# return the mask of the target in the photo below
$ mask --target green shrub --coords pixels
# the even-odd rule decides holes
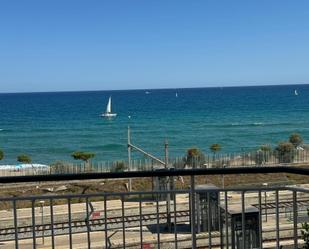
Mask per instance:
[[[303,143],[303,139],[299,133],[294,133],[292,134],[291,134],[289,138],[289,142],[293,144],[295,148],[298,146],[302,145]]]
[[[183,158],[185,165],[192,166],[190,167],[195,168],[205,163],[205,156],[202,151],[201,151],[197,148],[191,148],[187,150],[187,153],[185,157]]]
[[[90,162],[88,161],[95,156],[95,153],[90,152],[76,151],[71,154],[71,156],[76,160],[80,160],[84,161],[86,165],[85,164],[86,171],[92,171],[92,166]]]
[[[32,161],[31,157],[25,154],[20,154],[22,155],[17,156],[17,161],[23,163],[31,163]]]
[[[295,155],[295,148],[293,144],[289,142],[280,142],[275,149],[275,155],[278,159],[280,164],[281,163],[289,163],[293,162]]]
[[[89,152],[77,151],[75,152],[74,152],[70,155],[76,160],[81,160],[87,162],[89,162],[87,161],[95,156],[95,153]]]
[[[216,153],[221,150],[221,145],[219,144],[213,144],[209,147],[210,149],[213,153]]]
[[[268,152],[268,153],[272,151],[272,147],[271,146],[267,144],[264,144],[260,146],[260,150],[264,152]]]

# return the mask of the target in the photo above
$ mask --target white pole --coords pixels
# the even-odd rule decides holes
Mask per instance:
[[[130,127],[128,124],[128,171],[131,171],[131,148],[130,143],[131,145],[130,131]],[[129,187],[128,185],[129,189],[129,192],[133,191],[132,190],[132,180],[133,179],[129,178],[129,185],[128,183]],[[130,116],[129,117],[130,119]]]

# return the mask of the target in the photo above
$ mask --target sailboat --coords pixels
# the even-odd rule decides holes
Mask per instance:
[[[178,93],[176,91],[175,97],[176,95],[176,99],[178,97]]]
[[[295,88],[294,93],[297,97],[298,93],[296,89]]]
[[[108,102],[105,113],[101,113],[103,114],[100,116],[108,118],[116,117],[117,115],[116,113],[112,113],[112,101],[110,96]]]

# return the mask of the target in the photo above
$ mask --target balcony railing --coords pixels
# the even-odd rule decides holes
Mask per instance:
[[[0,211],[0,248],[134,248],[268,248],[300,248],[304,242],[301,237],[302,223],[308,220],[307,211],[309,204],[309,189],[297,186],[260,186],[229,188],[222,188],[208,184],[197,184],[197,179],[207,175],[215,175],[273,173],[288,173],[309,176],[309,170],[304,168],[286,167],[243,168],[215,169],[176,170],[149,171],[143,172],[66,174],[60,175],[0,177],[0,184],[19,183],[37,183],[45,181],[69,181],[73,180],[141,178],[145,180],[154,179],[156,183],[156,189],[149,191],[108,193],[49,195],[12,197],[1,197],[0,201],[6,208]],[[175,179],[180,176],[184,177],[190,183],[188,188],[179,189],[173,186]]]

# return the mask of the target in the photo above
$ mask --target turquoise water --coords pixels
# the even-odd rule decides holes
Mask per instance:
[[[186,89],[147,90],[151,93],[146,94],[144,90],[46,93],[0,94],[0,147],[5,153],[5,159],[1,163],[15,163],[17,155],[21,153],[30,154],[35,163],[48,163],[58,160],[71,160],[70,155],[75,150],[95,151],[97,161],[123,159],[127,158],[127,126],[130,122],[132,129],[132,142],[142,147],[155,155],[162,156],[164,140],[167,139],[169,143],[169,152],[171,157],[183,155],[188,147],[196,146],[202,149],[205,153],[209,153],[209,145],[213,143],[220,143],[223,147],[222,152],[232,152],[249,151],[264,143],[274,144],[287,138],[289,134],[296,131],[301,133],[307,142],[309,138],[309,85],[299,85],[295,86],[276,86]],[[100,113],[105,110],[109,95],[113,100],[113,109],[118,115],[115,119],[107,120],[100,117]],[[299,96],[293,95],[296,88]],[[135,152],[136,157],[140,156]]]

